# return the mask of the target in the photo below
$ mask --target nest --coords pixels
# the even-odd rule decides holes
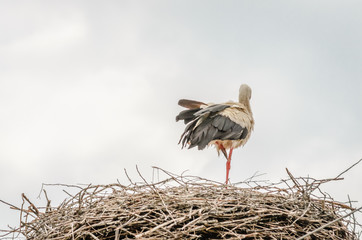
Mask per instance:
[[[316,180],[311,178],[295,178],[289,173],[290,178],[277,184],[262,184],[252,178],[232,186],[192,176],[180,176],[158,169],[167,174],[168,178],[157,183],[149,183],[140,175],[144,181],[140,183],[132,183],[127,186],[120,184],[81,186],[57,185],[66,188],[80,188],[77,192],[57,207],[50,207],[50,200],[45,208],[36,208],[24,194],[24,202],[28,204],[28,209],[17,208],[21,213],[21,226],[8,232],[22,234],[26,239],[49,240],[63,239],[75,240],[80,239],[84,240],[151,239],[321,239],[359,239],[355,231],[357,224],[353,214],[361,209],[354,209],[347,203],[336,202],[319,190],[320,185],[326,182],[339,179]],[[312,194],[317,190],[320,196]]]

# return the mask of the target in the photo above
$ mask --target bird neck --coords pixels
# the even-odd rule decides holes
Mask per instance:
[[[239,98],[239,102],[244,105],[250,114],[252,114],[251,108],[250,106],[250,102],[248,98]]]

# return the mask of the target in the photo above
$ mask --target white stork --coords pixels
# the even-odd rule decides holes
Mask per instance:
[[[251,88],[245,84],[241,84],[239,91],[239,102],[235,102],[231,101],[219,104],[207,104],[192,100],[181,99],[178,103],[179,105],[188,109],[180,112],[176,117],[176,121],[183,120],[187,125],[180,139],[179,144],[181,143],[183,149],[188,143],[190,149],[197,146],[200,151],[209,145],[214,145],[216,148],[219,155],[221,151],[227,160],[226,165],[226,184],[228,183],[229,177],[230,165],[233,149],[245,145],[249,138],[254,126],[254,120],[250,106]],[[229,154],[225,151],[229,148]]]

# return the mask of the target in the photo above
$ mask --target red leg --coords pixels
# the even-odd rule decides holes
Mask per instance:
[[[218,147],[219,151],[220,149],[227,160],[228,157],[226,151],[223,145],[220,143],[216,141],[216,143]]]
[[[231,148],[229,152],[229,155],[227,159],[226,166],[226,183],[224,184],[228,184],[229,177],[229,173],[231,166],[231,158],[233,150],[233,148]]]

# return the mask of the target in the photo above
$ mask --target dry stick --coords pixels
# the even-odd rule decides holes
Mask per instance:
[[[333,179],[328,179],[318,180],[318,183],[317,180],[313,180],[315,181],[312,183],[310,190],[311,188],[310,193],[311,193],[317,189],[318,189],[321,194],[325,196],[325,192],[324,194],[319,188],[319,186],[325,183],[332,181],[344,180],[344,178],[331,178]],[[314,186],[315,185],[317,186]]]
[[[51,211],[51,202],[48,197],[47,194],[46,190],[44,188],[43,191],[47,201],[46,210],[45,211],[46,213]]]
[[[28,224],[23,224],[26,226],[24,226],[26,234],[28,231]],[[29,222],[28,221],[28,218],[29,214],[26,214],[25,217],[26,218],[25,223]],[[24,199],[22,198],[23,203],[22,206],[22,211],[21,214],[24,210],[23,209],[23,206],[25,203]],[[22,222],[20,218],[20,227]],[[28,236],[25,234],[23,234],[27,236],[26,237]]]
[[[90,233],[88,232],[86,232],[86,229],[88,229],[96,225],[91,226],[87,225],[89,226],[81,227],[77,229],[73,232],[67,234],[66,236],[74,236],[74,234],[78,234],[79,231],[82,236],[82,231],[85,230],[85,234],[86,233]],[[64,239],[65,236],[61,236],[57,237],[51,239],[57,240]]]
[[[159,177],[159,169],[154,169],[156,168],[152,167],[153,168],[152,175],[152,181],[153,185],[155,182],[154,177],[155,179],[155,170],[157,170],[157,182],[156,183],[160,182]]]
[[[71,232],[72,240],[76,239],[74,238],[74,234],[73,221],[71,224]]]
[[[136,164],[136,169],[139,175],[147,185],[148,186],[150,187],[153,192],[157,194],[166,210],[169,214],[170,217],[174,220],[175,220],[172,215],[160,194],[159,193],[159,192],[155,190],[153,186],[149,185],[145,178],[143,177],[139,171],[138,167]]]
[[[152,167],[152,168],[157,169],[162,171],[176,182],[182,186],[183,184],[184,186],[184,184],[178,181],[173,175],[174,174],[169,173],[169,172],[157,167],[153,166]]]
[[[72,198],[75,198],[75,196],[74,196],[66,191],[67,190],[63,190],[63,192],[64,192]]]
[[[82,200],[86,192],[86,189],[85,191],[83,190],[84,191],[80,193],[78,199],[78,211],[81,212],[82,202]]]
[[[82,190],[83,188],[80,186],[76,185],[64,184],[60,183],[50,184],[43,183],[42,185],[47,186],[62,186],[70,188],[74,187],[72,188],[78,188]]]
[[[295,219],[291,225],[293,225],[299,220],[307,213],[310,208],[312,202],[309,202],[307,207],[304,211],[301,216],[300,216],[296,219]]]
[[[21,234],[22,224],[21,225],[22,221],[23,209],[25,203],[24,199],[22,199],[21,212],[20,210],[19,223],[18,233],[16,237],[17,239],[20,234]]]
[[[21,231],[22,224],[20,223],[22,223],[21,219],[22,219],[23,208],[24,202],[24,198],[21,206],[21,208],[19,208],[15,206],[0,199],[0,203],[1,202],[6,205],[10,206],[10,209],[12,209],[20,211],[19,220],[19,228],[14,229],[11,231],[5,231],[7,232],[6,234],[2,235],[0,235],[2,237],[4,237],[12,233],[17,232],[18,232],[18,236],[17,234],[16,238],[20,235]],[[2,230],[1,230],[0,231],[2,232],[6,232]]]
[[[124,167],[124,170],[125,174],[132,185],[135,186],[135,185],[132,181],[128,174],[126,169]]]
[[[24,193],[22,193],[22,198],[24,199],[30,204],[31,208],[36,215],[39,216],[40,211],[39,213],[39,211],[31,201],[26,197]]]
[[[178,220],[183,220],[185,217],[186,216],[178,218],[177,219],[173,219],[157,226],[145,232],[139,234],[135,236],[135,238],[139,238],[145,235],[155,231],[156,230],[163,227],[168,225],[173,222],[180,221]]]
[[[43,190],[44,183],[43,182],[39,193],[37,198],[40,199],[41,194]]]
[[[84,233],[88,234],[96,240],[101,240],[95,236],[95,235],[90,232],[87,231]]]
[[[288,174],[290,178],[298,189],[299,189],[300,192],[303,193],[304,196],[304,191],[303,189],[295,178],[288,169],[289,168],[286,168],[287,174]]]
[[[357,222],[354,214],[352,214],[353,224],[353,231],[355,234],[356,222]],[[347,195],[348,197],[349,203],[352,208],[352,203],[349,195]]]
[[[356,165],[360,163],[362,161],[362,157],[361,159],[348,168],[337,176],[336,179],[340,177],[342,175],[348,171]]]
[[[215,186],[215,185],[219,186],[221,185],[225,185],[225,183],[218,182],[213,180],[210,180],[205,178],[188,175],[182,176],[184,175],[178,176],[177,175],[155,166],[152,166],[152,168],[158,169],[160,170],[170,177],[170,179],[167,179],[162,182],[166,182],[172,179],[173,180],[179,184],[179,185],[184,186],[189,184],[190,185],[194,185],[196,184],[194,183],[186,182],[182,179],[193,178],[195,182],[197,180],[201,181],[205,181],[211,185],[211,186]],[[197,182],[196,185],[200,186],[199,185]],[[185,172],[186,172],[185,170],[182,174]],[[175,175],[178,177],[173,176]],[[189,181],[191,181],[190,179]]]
[[[188,226],[192,225],[199,220],[203,219],[205,216],[201,214],[200,215],[198,218],[196,218],[185,225],[181,228],[181,230],[185,230]],[[192,212],[190,211],[188,215],[186,216],[191,219],[191,218],[195,213],[199,212],[199,209],[195,209],[197,210],[193,210]]]
[[[257,187],[259,185],[258,182],[262,182],[266,183],[268,181],[264,180],[253,180],[264,175],[266,175],[266,173],[259,173],[257,170],[252,176],[247,178],[242,181],[236,183],[233,185],[243,184],[247,184],[249,187],[250,185],[248,184],[253,183],[256,184]]]
[[[354,210],[349,213],[334,220],[314,230],[306,234],[301,237],[295,240],[300,240],[304,239],[309,236],[313,234],[318,232],[326,227],[327,227],[332,224],[341,220],[342,219],[347,217],[353,214],[358,211],[361,211],[362,209],[362,207],[359,208]]]
[[[119,240],[119,228],[117,228],[115,232],[115,236],[114,240]]]
[[[313,201],[317,201],[323,203],[328,203],[332,205],[336,205],[342,208],[350,210],[354,210],[356,209],[345,204],[339,202],[333,201],[322,199],[312,199]]]

